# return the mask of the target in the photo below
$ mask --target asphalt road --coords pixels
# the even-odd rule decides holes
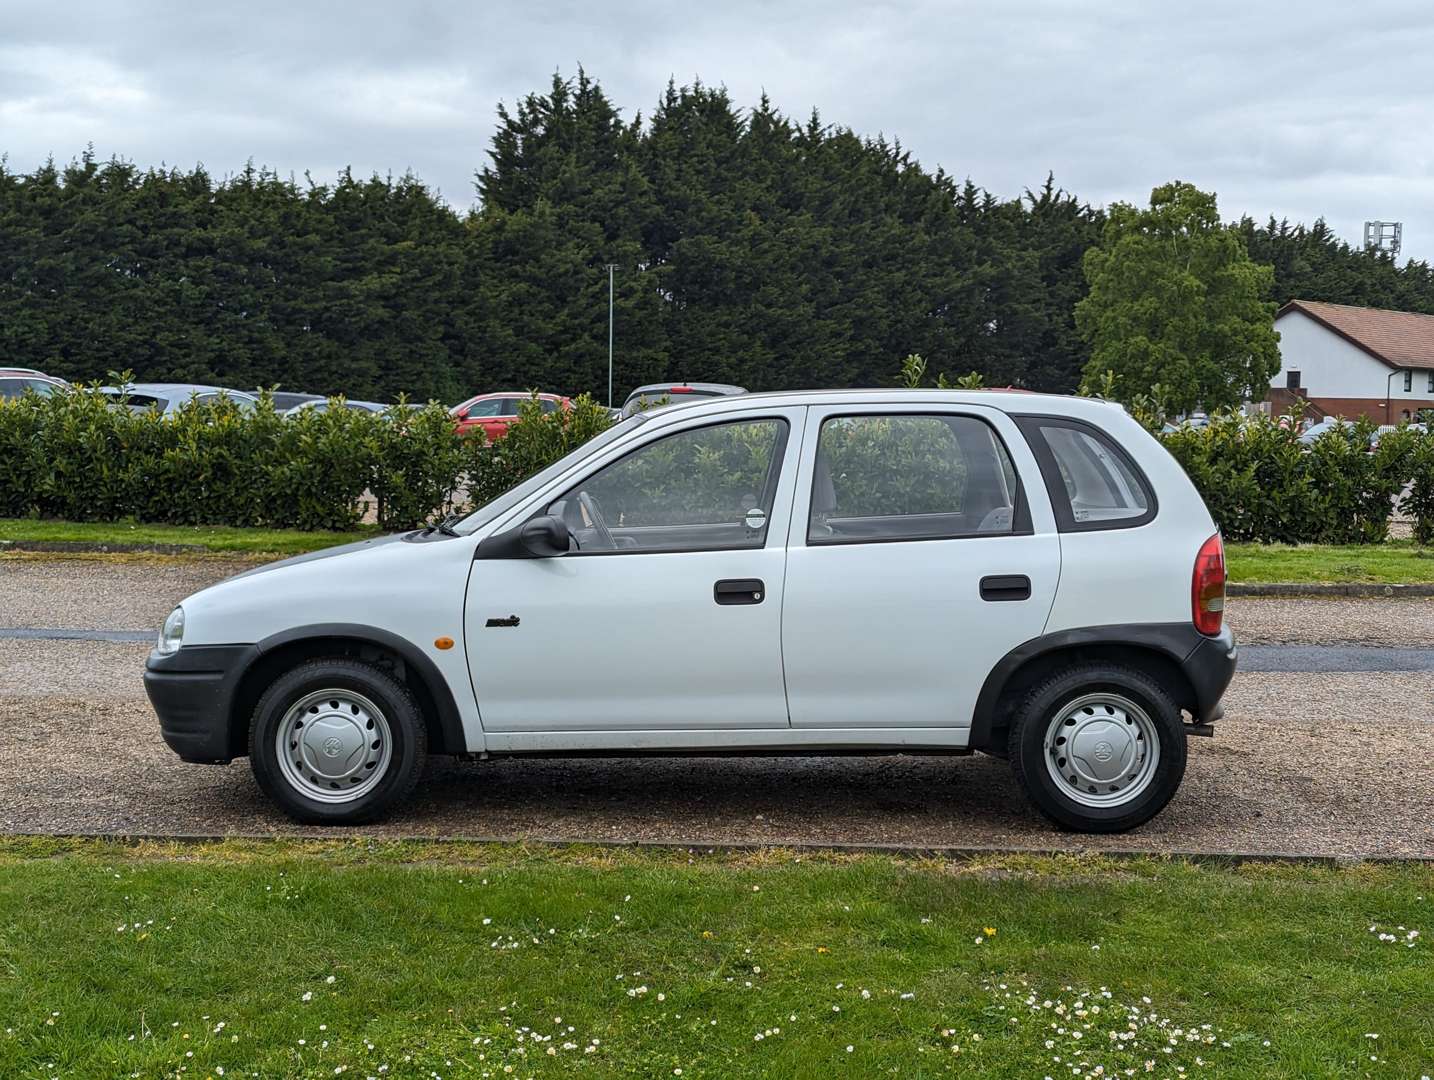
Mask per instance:
[[[1029,809],[1004,762],[984,757],[582,759],[475,762],[433,758],[415,800],[402,814],[364,834],[726,843],[881,843],[937,846],[1434,856],[1434,721],[1434,675],[1427,671],[1337,671],[1325,665],[1307,673],[1254,671],[1247,665],[1227,696],[1227,713],[1214,739],[1192,739],[1189,769],[1179,796],[1161,816],[1137,832],[1107,839],[1056,833]],[[149,640],[142,642],[0,638],[0,831],[192,834],[302,833],[266,804],[243,761],[225,767],[185,766],[163,746],[139,681]],[[158,624],[177,598],[238,566],[155,560],[0,560],[0,626],[127,630]],[[1397,646],[1425,653],[1434,647],[1434,602],[1235,600],[1230,615],[1248,657],[1264,644]]]

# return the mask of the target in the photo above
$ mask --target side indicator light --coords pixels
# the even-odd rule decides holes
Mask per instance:
[[[434,646],[440,650],[448,650],[454,647],[454,640],[450,637],[442,636],[435,639]]]

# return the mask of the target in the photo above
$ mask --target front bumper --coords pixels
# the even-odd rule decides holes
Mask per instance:
[[[1235,673],[1238,657],[1238,649],[1232,630],[1226,625],[1216,637],[1201,637],[1181,664],[1195,694],[1194,722],[1198,725],[1210,725],[1224,714],[1221,700]]]
[[[149,699],[159,718],[162,738],[184,761],[196,763],[226,763],[244,752],[244,747],[234,745],[231,709],[241,675],[258,653],[256,645],[185,646],[166,656],[153,651],[147,661],[144,682]]]

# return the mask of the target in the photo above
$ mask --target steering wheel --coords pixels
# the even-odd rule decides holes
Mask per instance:
[[[612,533],[607,524],[603,515],[596,502],[588,492],[583,491],[578,494],[578,502],[596,533],[603,547],[607,549],[615,549],[617,545]]]

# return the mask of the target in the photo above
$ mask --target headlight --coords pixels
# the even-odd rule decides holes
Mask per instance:
[[[182,607],[176,607],[167,618],[160,632],[156,648],[160,654],[167,655],[175,653],[181,647],[184,630],[184,612]]]

